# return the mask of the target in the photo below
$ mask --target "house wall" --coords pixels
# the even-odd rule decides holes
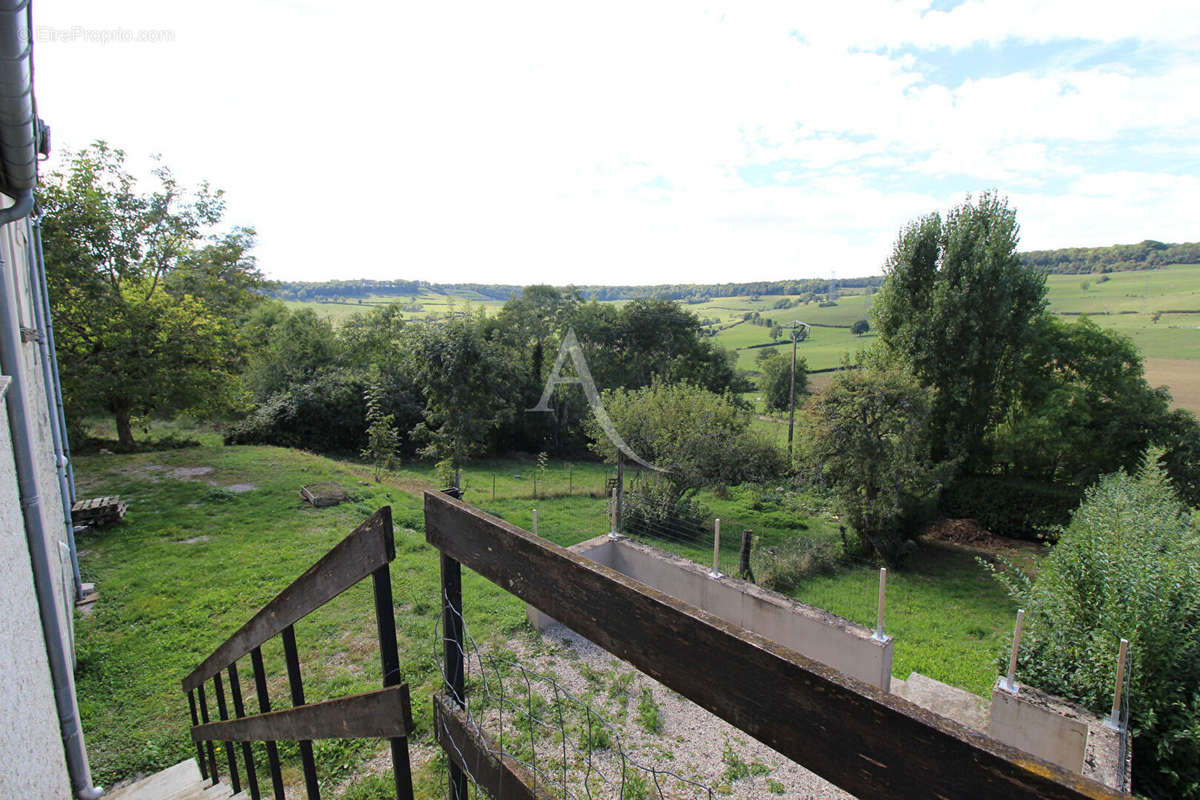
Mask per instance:
[[[0,797],[64,798],[71,796],[34,583],[24,514],[39,514],[47,540],[36,545],[43,548],[50,566],[54,603],[66,653],[73,657],[74,589],[70,547],[49,418],[50,399],[46,396],[40,347],[37,341],[20,343],[21,358],[16,366],[33,438],[37,507],[22,508],[16,475],[7,398],[0,419],[0,598],[0,711],[5,731],[0,736]],[[29,233],[25,219],[0,227],[0,276],[8,292],[16,291],[19,327],[33,330],[36,326],[29,272]]]
[[[0,737],[0,797],[69,798],[70,789],[58,724],[48,660],[40,623],[13,459],[7,405],[0,406],[0,672],[5,678],[0,684],[0,716],[4,729]],[[9,378],[0,376],[0,394],[6,394]]]

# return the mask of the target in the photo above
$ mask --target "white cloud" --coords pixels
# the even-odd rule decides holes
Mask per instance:
[[[719,11],[689,4],[422,4],[230,2],[195,5],[142,2],[91,4],[76,1],[36,7],[35,32],[112,27],[173,30],[173,43],[102,45],[46,40],[36,46],[38,100],[61,145],[105,137],[139,155],[160,150],[186,181],[206,178],[229,190],[230,222],[256,224],[261,234],[260,263],[279,278],[393,277],[494,282],[679,282],[875,272],[904,221],[950,202],[965,190],[997,187],[1018,197],[1029,247],[1105,242],[1119,231],[1131,238],[1197,238],[1179,214],[1153,198],[1195,199],[1194,179],[1130,168],[1124,176],[1080,175],[1081,165],[1065,158],[1073,143],[1105,143],[1133,133],[1158,148],[1166,138],[1189,136],[1200,121],[1200,68],[1186,58],[1166,59],[1161,70],[1061,67],[965,81],[953,89],[927,82],[913,56],[871,51],[915,44],[961,48],[974,42],[1138,39],[1182,52],[1193,42],[1200,12],[1185,3],[1110,7],[1055,2],[968,2],[947,13],[928,11],[928,3],[731,5]],[[782,159],[799,162],[785,186],[750,188],[737,168]],[[1163,214],[1127,213],[1133,196]],[[1068,193],[1038,193],[1066,180]]]

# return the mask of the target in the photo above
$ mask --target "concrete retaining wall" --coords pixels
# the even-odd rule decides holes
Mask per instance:
[[[1057,699],[1026,687],[1020,687],[1016,695],[1001,687],[1004,678],[1000,678],[993,689],[988,733],[991,737],[1078,773],[1082,773],[1088,741],[1088,724]]]
[[[873,638],[873,631],[827,612],[804,605],[785,596],[728,576],[713,579],[705,568],[693,562],[623,537],[615,540],[603,536],[574,545],[571,550],[726,621],[763,636],[781,645],[886,691],[891,687],[892,641],[888,636],[883,642]],[[542,630],[554,621],[536,609],[527,606],[527,616],[532,624]]]

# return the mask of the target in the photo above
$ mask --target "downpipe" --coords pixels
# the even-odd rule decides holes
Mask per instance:
[[[39,616],[47,652],[67,769],[73,792],[77,800],[96,800],[103,795],[103,789],[92,784],[79,716],[72,670],[63,643],[63,632],[59,620],[46,546],[49,537],[43,524],[34,468],[33,432],[27,412],[16,293],[16,275],[0,259],[0,310],[4,327],[0,334],[0,369],[11,378],[7,401],[20,499],[39,609]],[[32,209],[32,192],[27,197],[19,198],[14,206],[0,211],[0,225],[18,218],[18,212],[24,200],[26,209]]]
[[[49,312],[47,288],[40,250],[34,238],[34,224],[32,214],[27,220],[28,249],[30,258],[29,273],[29,283],[32,290],[35,324],[37,329],[45,393],[50,421],[51,435],[63,508],[64,520],[71,558],[76,602],[82,599],[82,582],[72,519],[73,494],[68,477],[69,457],[66,449],[62,403],[56,396],[57,383],[53,369],[57,365],[52,362],[53,343]]]

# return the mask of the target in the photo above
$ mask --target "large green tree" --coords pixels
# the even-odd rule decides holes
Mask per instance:
[[[904,227],[885,266],[886,278],[873,307],[877,332],[888,351],[904,360],[922,383],[936,389],[931,420],[935,457],[962,455],[965,469],[977,469],[989,462],[984,440],[990,428],[1002,417],[1015,389],[1016,369],[1031,337],[1031,323],[1046,307],[1044,274],[1025,266],[1017,254],[1018,230],[1015,213],[1000,196],[988,193],[952,208],[944,218],[935,212]]]
[[[178,184],[168,167],[158,164],[147,183],[138,183],[126,168],[124,152],[99,141],[70,157],[65,170],[50,173],[38,188],[45,256],[65,398],[74,416],[102,410],[114,416],[121,446],[133,447],[133,416],[211,410],[230,405],[238,391],[237,373],[242,364],[242,344],[236,316],[253,303],[264,282],[248,253],[254,233],[243,229],[203,244],[204,233],[220,222],[224,209],[222,194],[203,184],[190,193]]]

